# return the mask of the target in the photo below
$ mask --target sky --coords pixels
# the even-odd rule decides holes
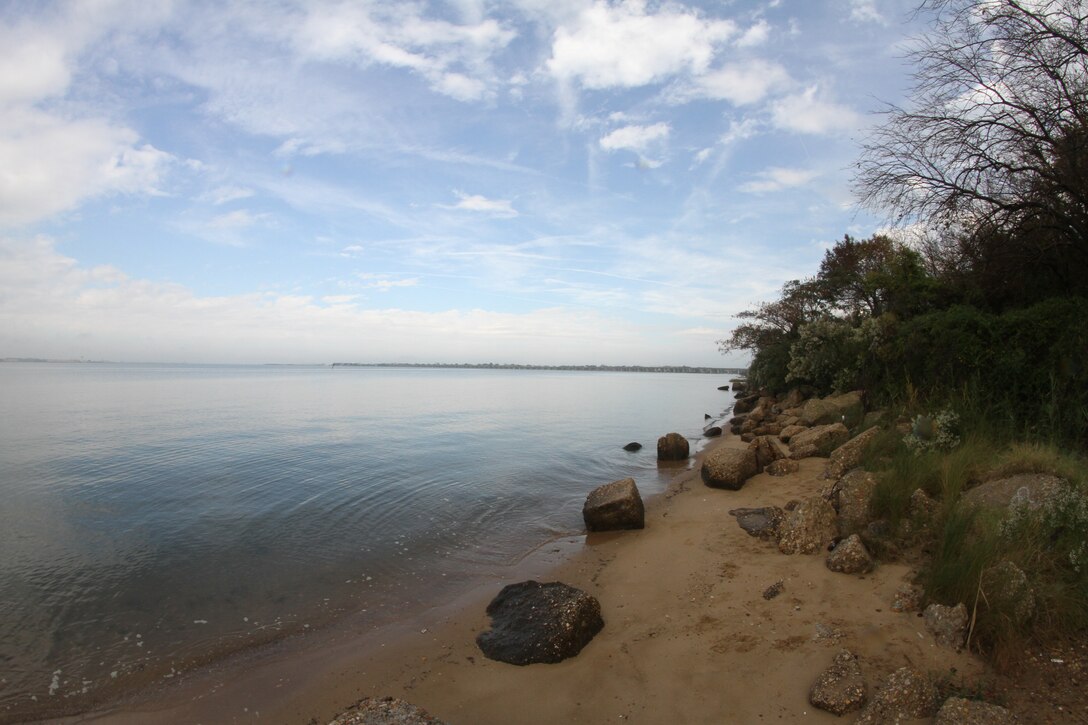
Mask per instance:
[[[845,234],[865,237],[882,227],[882,218],[855,205],[850,168],[883,103],[901,101],[911,84],[904,49],[924,26],[909,0],[740,0],[697,3],[587,0],[324,1],[312,0],[208,1],[78,0],[0,3],[0,356],[207,363],[458,362],[733,366],[747,363],[743,352],[722,355],[716,343],[737,324],[736,313],[775,296],[784,282],[814,274],[824,251]]]

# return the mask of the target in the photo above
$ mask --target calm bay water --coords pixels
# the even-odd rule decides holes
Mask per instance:
[[[458,593],[489,567],[508,564],[548,539],[582,530],[581,505],[592,486],[633,476],[645,495],[660,491],[677,469],[659,471],[655,459],[655,438],[673,430],[699,441],[705,413],[721,414],[733,398],[715,389],[725,381],[710,375],[368,368],[0,363],[0,720],[75,706],[118,690],[162,680],[229,652],[330,622],[347,613],[372,613],[376,623]],[[632,455],[620,447],[633,439],[647,447]]]

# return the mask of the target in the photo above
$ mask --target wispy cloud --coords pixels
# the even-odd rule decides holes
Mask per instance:
[[[753,193],[775,192],[805,185],[818,176],[818,172],[808,169],[773,167],[756,174],[756,178],[741,185],[739,189],[744,192]]]
[[[454,192],[459,198],[458,203],[451,205],[439,205],[445,208],[481,213],[498,218],[513,218],[518,216],[517,210],[513,208],[511,200],[495,199],[490,199],[481,195],[471,195],[460,192]]]

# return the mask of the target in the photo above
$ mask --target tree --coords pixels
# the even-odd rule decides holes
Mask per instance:
[[[1088,11],[1083,0],[926,0],[919,9],[934,14],[934,28],[909,56],[917,68],[908,106],[888,106],[886,117],[863,147],[855,185],[863,204],[890,213],[899,222],[919,221],[944,231],[955,241],[947,251],[958,263],[987,268],[989,282],[1002,289],[1001,279],[1027,274],[1045,278],[1034,293],[1088,292]]]

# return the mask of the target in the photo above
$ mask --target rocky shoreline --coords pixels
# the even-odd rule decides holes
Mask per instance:
[[[990,667],[963,648],[966,622],[961,610],[922,605],[910,564],[873,557],[888,531],[868,515],[873,476],[855,467],[877,417],[865,411],[861,394],[806,400],[799,395],[779,401],[765,396],[743,396],[725,434],[711,441],[659,496],[642,501],[633,482],[618,481],[588,492],[584,513],[589,533],[554,548],[558,557],[541,566],[523,568],[533,585],[513,579],[405,626],[398,635],[380,643],[345,642],[299,661],[262,664],[210,692],[199,686],[170,706],[106,714],[91,720],[146,723],[208,720],[210,713],[260,711],[261,722],[362,723],[596,723],[619,719],[649,723],[758,721],[996,723],[1034,720],[965,695],[971,683],[992,680]],[[556,612],[584,611],[601,622],[585,628],[574,619],[554,618],[539,657],[489,656],[490,630],[523,637],[525,620],[547,619],[552,605],[533,603],[505,622],[491,619],[500,605],[541,588],[558,592]],[[580,630],[576,643],[560,657],[550,655],[556,631]],[[664,435],[659,449],[668,459],[679,443]],[[559,582],[559,587],[536,584],[535,579]]]

